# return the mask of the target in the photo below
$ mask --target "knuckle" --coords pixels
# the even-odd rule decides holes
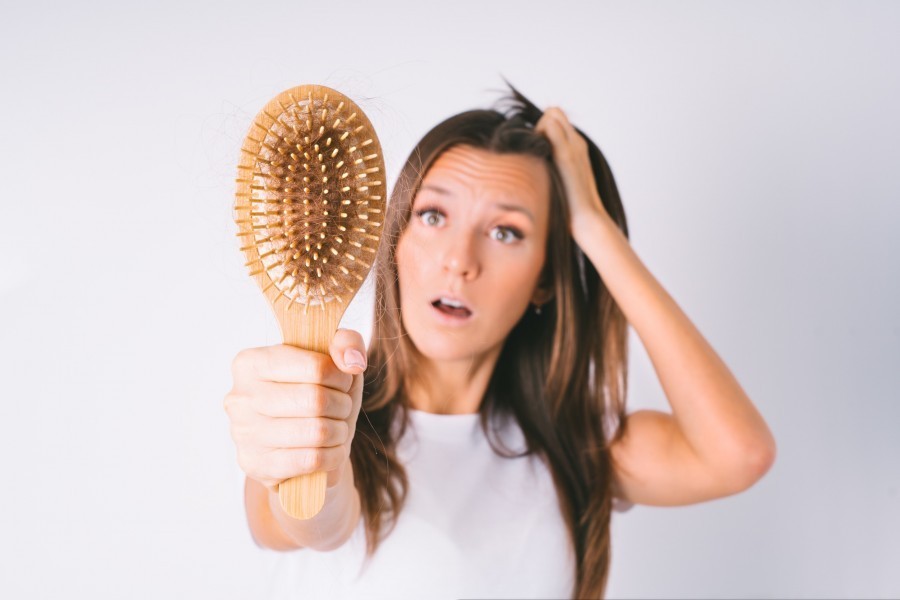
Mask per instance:
[[[327,423],[324,419],[316,419],[310,424],[309,437],[312,443],[316,444],[317,446],[323,444],[327,441],[329,430]]]
[[[237,401],[233,392],[229,392],[224,396],[223,405],[224,412],[230,417],[232,416],[235,402]]]
[[[237,454],[237,460],[238,464],[242,471],[249,474],[253,471],[253,463],[252,459],[247,452],[240,449],[238,449]]]
[[[232,368],[235,373],[240,375],[251,369],[255,363],[259,360],[260,352],[261,348],[244,348],[237,353],[232,361]]]
[[[350,427],[348,423],[344,421],[339,421],[336,426],[337,432],[338,444],[345,444],[348,440],[350,436]]]
[[[252,440],[258,440],[262,438],[261,434],[259,422],[248,421],[240,424],[240,425],[237,429],[239,436],[248,443]]]
[[[246,356],[246,350],[240,350],[235,356],[232,360],[231,365],[231,369],[232,375],[236,377],[238,373],[242,370],[245,363],[247,359]]]
[[[336,405],[337,418],[344,420],[348,419],[352,415],[353,405],[353,399],[350,394],[339,394],[336,400],[337,406]]]
[[[235,382],[242,382],[251,381],[255,378],[260,380],[260,363],[266,356],[266,348],[248,348],[240,351],[235,357],[232,362],[232,375]]]
[[[238,466],[242,472],[246,475],[250,475],[252,471],[248,468],[246,461],[242,460],[240,456],[238,456],[237,462]]]
[[[232,439],[237,445],[241,439],[241,432],[240,428],[236,424],[232,422],[229,428],[229,432]]]
[[[297,397],[298,411],[298,416],[318,416],[324,413],[327,404],[327,400],[324,389],[315,384],[306,384],[301,387]]]
[[[327,391],[324,387],[317,385],[311,387],[310,408],[316,416],[325,414],[328,404],[328,395]]]
[[[338,447],[329,448],[328,470],[332,470],[340,468],[344,463],[347,457],[347,451],[345,445],[337,446]]]
[[[259,469],[260,475],[270,480],[280,480],[291,476],[296,473],[296,469],[292,463],[290,456],[280,453],[267,453]]]
[[[308,449],[303,452],[301,460],[302,468],[307,472],[313,472],[317,471],[321,468],[323,460],[323,453],[317,449]]]
[[[273,368],[276,362],[276,347],[272,346],[268,346],[263,348],[258,359],[259,365],[263,367],[267,373],[272,373],[274,369]],[[259,374],[259,368],[257,368],[255,373]]]
[[[225,395],[223,402],[223,409],[230,418],[234,418],[241,407],[249,402],[249,397],[242,393],[232,390]]]
[[[286,478],[301,474],[305,471],[305,451],[301,450],[286,451],[282,459],[279,464],[279,475]]]
[[[350,374],[342,372],[342,386],[344,390],[348,392],[352,387],[354,380],[355,375]]]
[[[326,357],[323,355],[317,354],[312,356],[309,365],[310,375],[314,382],[318,383],[324,381],[327,372]]]
[[[242,446],[247,444],[252,437],[252,431],[245,423],[239,422],[232,422],[230,426],[230,433],[232,438],[236,444]]]

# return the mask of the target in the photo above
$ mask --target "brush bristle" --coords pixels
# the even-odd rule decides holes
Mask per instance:
[[[359,288],[375,257],[385,204],[384,164],[379,143],[371,124],[356,104],[336,91],[320,86],[301,86],[284,92],[266,106],[256,118],[241,150],[235,218],[252,275],[267,274],[269,281],[263,289],[277,288],[278,296],[307,306],[323,304],[334,299],[342,303]]]

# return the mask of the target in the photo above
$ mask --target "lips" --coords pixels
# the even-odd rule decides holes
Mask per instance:
[[[465,302],[457,297],[450,295],[442,295],[433,299],[431,303],[434,308],[442,314],[452,317],[464,319],[470,317],[473,311]]]

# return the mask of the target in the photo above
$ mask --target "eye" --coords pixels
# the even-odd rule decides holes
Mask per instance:
[[[491,238],[506,244],[511,243],[524,237],[517,229],[511,227],[499,226],[491,230]]]
[[[445,217],[441,212],[435,209],[428,208],[415,211],[415,215],[427,226],[439,226],[443,224]]]

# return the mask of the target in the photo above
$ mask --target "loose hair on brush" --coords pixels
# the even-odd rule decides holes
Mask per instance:
[[[506,339],[480,406],[480,424],[494,452],[509,459],[533,454],[549,466],[577,561],[574,598],[601,598],[605,593],[611,556],[609,527],[612,507],[612,472],[610,444],[625,435],[625,403],[627,391],[627,321],[594,267],[569,234],[569,214],[563,184],[553,160],[551,143],[533,128],[544,113],[506,81],[511,91],[490,109],[469,110],[450,117],[434,127],[416,144],[403,166],[389,198],[382,243],[375,261],[375,317],[368,357],[361,412],[351,450],[351,461],[366,531],[367,555],[371,557],[392,528],[404,505],[409,486],[406,471],[397,458],[397,442],[407,428],[409,404],[404,383],[414,371],[415,350],[401,320],[395,244],[409,221],[413,200],[428,169],[442,152],[455,145],[465,145],[499,154],[518,154],[543,158],[551,176],[550,213],[546,260],[541,278],[554,292],[539,316],[527,309]],[[605,209],[626,237],[628,233],[623,206],[610,168],[599,148],[582,132],[576,129],[587,142],[594,178]],[[490,424],[512,417],[523,431],[526,447],[523,454],[513,454],[497,439]]]

